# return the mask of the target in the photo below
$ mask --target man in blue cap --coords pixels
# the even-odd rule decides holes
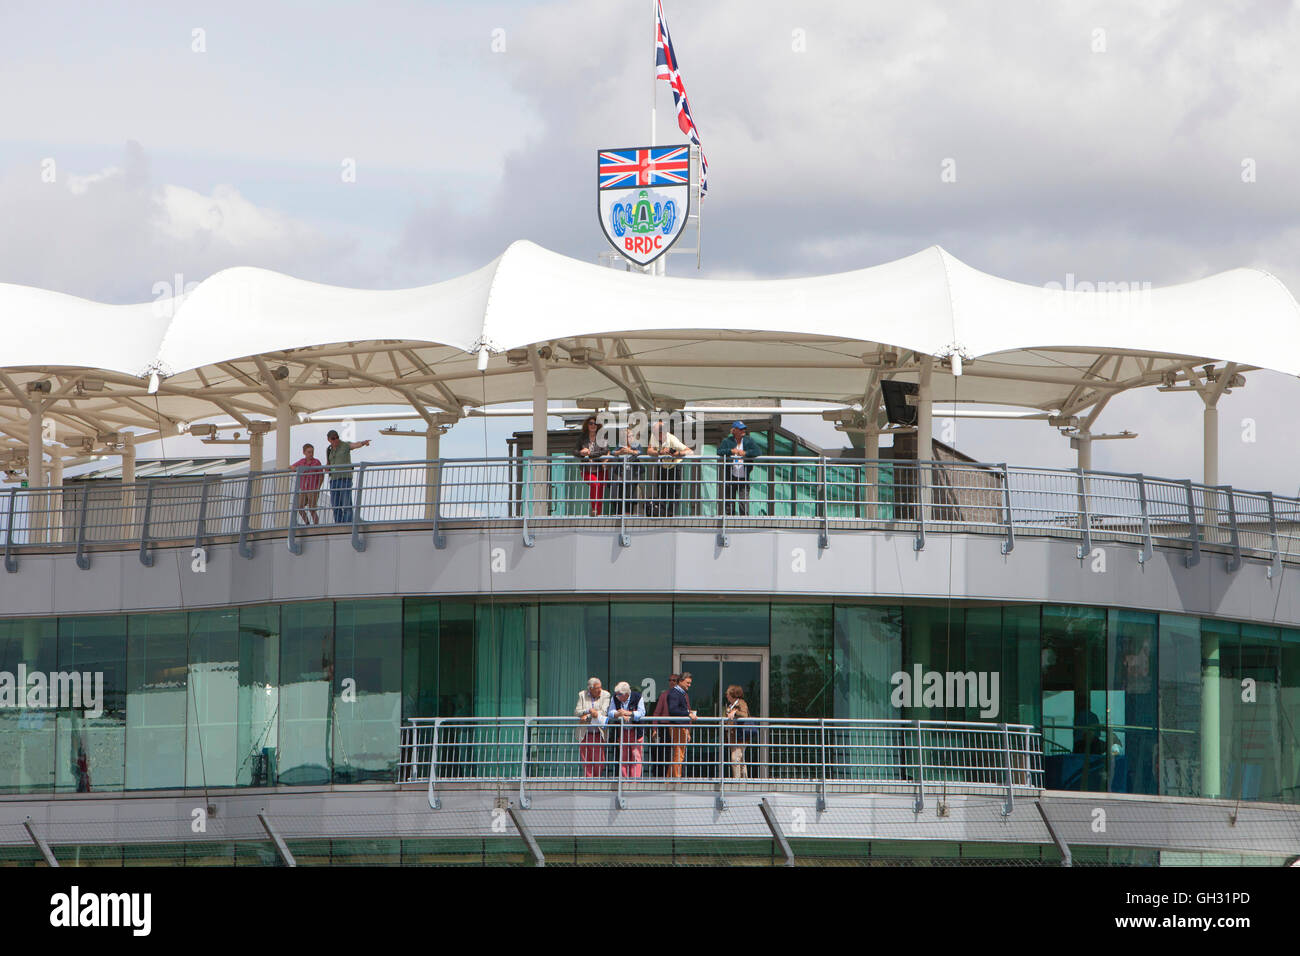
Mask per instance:
[[[728,436],[718,445],[718,455],[722,459],[724,507],[727,515],[748,515],[749,473],[760,452],[757,442],[749,436],[744,421],[735,421]]]

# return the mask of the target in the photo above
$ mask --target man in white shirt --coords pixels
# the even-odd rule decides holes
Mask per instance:
[[[673,516],[680,493],[681,477],[684,469],[678,466],[680,459],[694,454],[690,448],[674,436],[666,427],[663,419],[658,419],[652,427],[645,453],[659,458],[659,464],[650,466],[656,473],[651,485],[651,493],[648,510],[652,516]]]

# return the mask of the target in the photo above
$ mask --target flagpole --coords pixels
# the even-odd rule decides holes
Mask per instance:
[[[658,68],[657,70],[658,50],[658,5],[661,0],[651,0],[654,43],[654,53],[652,65],[652,95],[650,147],[656,146],[656,121]],[[662,256],[658,263],[651,263],[650,274],[666,274],[666,256]]]
[[[652,64],[652,93],[650,147],[656,145],[657,74],[658,26],[658,0],[651,0],[654,42],[654,56]]]

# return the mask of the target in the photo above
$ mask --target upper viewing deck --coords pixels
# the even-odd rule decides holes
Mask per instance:
[[[1246,558],[1263,564],[1270,579],[1286,564],[1300,563],[1300,499],[1148,475],[961,462],[780,457],[758,457],[741,474],[717,458],[694,457],[670,462],[646,456],[611,456],[588,463],[569,456],[515,458],[367,463],[315,473],[289,470],[222,477],[160,478],[134,483],[9,490],[0,499],[0,532],[7,571],[21,574],[23,554],[68,553],[83,570],[90,567],[96,552],[131,549],[146,566],[157,547],[235,542],[241,555],[251,558],[253,541],[282,541],[290,553],[301,554],[305,532],[347,534],[358,553],[374,530],[427,529],[439,548],[451,528],[489,528],[516,532],[525,546],[532,546],[538,534],[555,529],[604,530],[625,547],[634,547],[638,534],[654,529],[708,530],[724,548],[734,532],[749,529],[815,530],[820,548],[830,548],[840,532],[877,532],[908,536],[918,552],[935,535],[972,534],[997,538],[1002,555],[1013,552],[1020,537],[1044,537],[1075,542],[1081,560],[1104,541],[1136,546],[1140,563],[1149,560],[1157,547],[1179,550],[1190,568],[1208,552],[1225,556],[1227,571],[1237,571]]]

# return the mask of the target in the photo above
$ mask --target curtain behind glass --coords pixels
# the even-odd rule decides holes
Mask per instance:
[[[902,610],[898,607],[836,605],[834,612],[835,638],[834,662],[835,676],[834,715],[838,718],[861,719],[890,719],[903,716],[890,707],[891,676],[902,668]]]
[[[476,606],[474,689],[474,716],[479,717],[507,716],[520,717],[525,716],[527,699],[536,695],[529,693],[528,643],[533,640],[536,629],[536,605],[508,605],[489,603]],[[499,730],[489,727],[479,727],[471,735],[472,762],[478,776],[493,776],[516,773],[518,768],[519,729]]]
[[[591,676],[605,677],[590,672],[587,649],[588,644],[586,630],[587,606],[579,604],[543,605],[540,610],[540,684],[539,688],[540,712],[543,716],[565,716],[572,712],[578,695]]]
[[[891,676],[902,668],[902,608],[886,606],[838,606],[834,606],[834,689],[833,712],[835,717],[853,719],[895,719],[903,716],[891,706]],[[893,773],[880,765],[910,760],[906,742],[896,731],[856,729],[839,732],[837,763],[842,767],[842,776],[851,779],[891,778]]]

